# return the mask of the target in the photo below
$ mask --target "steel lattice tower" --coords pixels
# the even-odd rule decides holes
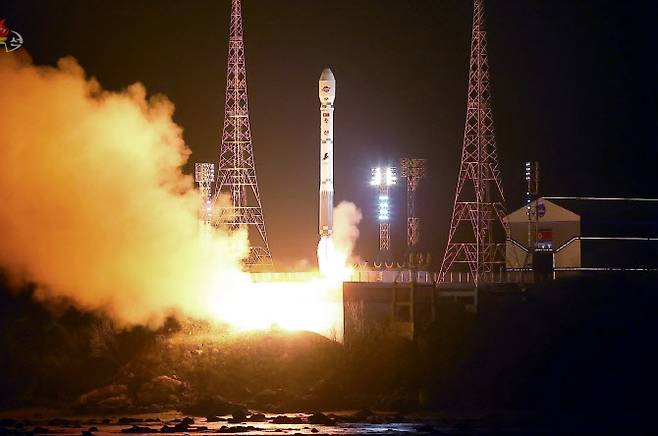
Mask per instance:
[[[496,149],[490,80],[484,12],[484,0],[474,0],[474,6],[466,118],[461,161],[447,246],[440,270],[439,282],[447,281],[446,274],[452,271],[466,271],[477,288],[480,283],[489,281],[494,273],[504,268],[504,241],[509,233],[508,228],[503,219],[505,215],[505,203]]]
[[[215,180],[214,167],[214,163],[195,163],[195,181],[197,182],[202,201],[199,213],[199,220],[202,232],[204,233],[204,237],[207,238],[212,224],[212,198],[211,194],[212,190],[212,184]]]
[[[245,263],[251,267],[272,265],[272,257],[267,238],[256,175],[248,106],[247,84],[241,8],[241,0],[232,0],[225,108],[224,122],[222,136],[215,198],[224,192],[230,193],[232,207],[219,209],[221,223],[233,228],[255,228],[257,232],[250,236],[250,251]]]
[[[370,184],[378,189],[378,205],[379,235],[379,254],[380,260],[384,261],[389,259],[391,254],[390,213],[390,200],[389,196],[390,188],[397,184],[397,172],[395,167],[378,167],[371,170],[372,178]]]
[[[416,191],[420,182],[426,175],[426,159],[415,159],[403,158],[401,161],[401,173],[402,177],[407,179],[407,248],[410,253],[414,251],[419,241],[419,228],[420,220],[416,215]]]

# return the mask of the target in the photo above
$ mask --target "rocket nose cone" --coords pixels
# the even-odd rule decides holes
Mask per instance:
[[[319,80],[322,81],[335,81],[335,78],[330,68],[325,68],[322,72]]]

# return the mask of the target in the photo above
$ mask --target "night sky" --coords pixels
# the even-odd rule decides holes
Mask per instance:
[[[400,157],[427,158],[429,175],[419,195],[424,247],[438,257],[444,250],[459,162],[464,123],[472,5],[468,0],[243,0],[243,10],[251,120],[257,170],[267,229],[275,262],[289,266],[302,259],[314,260],[317,238],[319,120],[317,80],[323,68],[330,65],[337,79],[335,123],[335,199],[354,201],[365,213],[356,254],[371,260],[376,251],[375,193],[368,183],[370,167],[380,164],[396,165]],[[656,166],[658,159],[658,63],[656,59],[658,3],[650,1],[487,0],[487,20],[497,140],[509,210],[522,205],[524,188],[522,165],[525,160],[540,160],[543,194],[658,197]],[[11,29],[20,32],[36,64],[54,64],[58,58],[70,54],[107,89],[119,90],[134,82],[143,82],[149,92],[166,94],[176,105],[175,121],[184,128],[184,139],[194,153],[186,169],[190,174],[195,161],[216,161],[223,117],[230,1],[119,0],[115,1],[3,1],[0,13]],[[403,250],[404,185],[396,191],[394,245]]]

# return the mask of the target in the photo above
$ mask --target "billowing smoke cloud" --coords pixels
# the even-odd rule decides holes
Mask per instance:
[[[65,298],[86,309],[105,311],[123,323],[153,323],[173,308],[190,315],[205,315],[215,298],[208,284],[209,278],[225,287],[245,279],[238,266],[247,246],[245,234],[214,235],[203,251],[199,239],[197,212],[200,202],[191,177],[183,174],[181,168],[191,153],[182,140],[182,129],[172,122],[173,104],[163,96],[146,97],[144,86],[135,83],[121,93],[104,91],[96,80],[86,78],[82,69],[73,58],[60,59],[56,68],[34,66],[26,57],[0,56],[0,108],[0,151],[0,263],[16,279],[34,281],[40,285],[39,296],[45,300]]]
[[[334,242],[337,250],[349,256],[348,261],[357,261],[351,257],[355,243],[359,236],[359,232],[358,225],[363,217],[361,212],[354,203],[344,201],[334,208],[333,217],[333,230]]]

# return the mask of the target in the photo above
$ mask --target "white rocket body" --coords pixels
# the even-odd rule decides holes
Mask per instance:
[[[319,228],[320,241],[318,247],[318,256],[321,271],[323,268],[322,261],[331,258],[333,250],[333,205],[334,186],[333,179],[334,174],[333,167],[334,152],[333,133],[333,124],[334,103],[336,92],[336,83],[334,75],[329,68],[325,68],[320,76],[319,83],[320,115],[320,175]]]

